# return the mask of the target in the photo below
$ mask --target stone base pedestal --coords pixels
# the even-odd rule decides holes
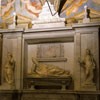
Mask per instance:
[[[16,27],[15,23],[8,25],[8,29],[15,29]]]
[[[65,27],[65,23],[63,22],[57,22],[53,23],[37,23],[33,25],[32,24],[32,29],[35,29],[40,28],[38,29],[46,28],[50,28],[61,27]]]
[[[86,91],[96,91],[96,87],[95,84],[85,84],[81,86],[81,90]]]
[[[90,18],[84,18],[83,21],[83,23],[90,23]]]
[[[15,90],[15,88],[16,90],[15,85],[10,85],[6,83],[4,83],[4,84],[0,86],[0,90]]]

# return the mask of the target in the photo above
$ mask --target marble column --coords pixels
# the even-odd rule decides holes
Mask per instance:
[[[99,70],[99,37],[98,39],[99,35],[99,23],[94,23],[90,24],[74,24],[73,26],[75,29],[75,34],[76,32],[75,37],[75,58],[76,56],[75,61],[75,71],[74,69],[75,73],[74,73],[75,75],[75,90],[79,90],[92,91],[97,91],[95,90],[99,89],[99,78],[100,80],[99,73],[100,73]],[[89,49],[90,50],[93,57],[95,61],[95,67],[93,75],[93,83],[83,86],[83,83],[85,83],[86,77],[85,70],[86,69],[82,68],[81,64],[79,64],[78,60],[81,59],[79,60],[83,60],[86,52],[86,49]]]
[[[2,83],[0,87],[0,89],[11,90],[12,88],[10,88],[7,83],[8,82],[5,82],[4,74],[4,70],[7,59],[7,55],[9,51],[12,55],[15,62],[15,66],[14,77],[15,82],[14,85],[15,83],[15,88],[13,88],[14,89],[19,89],[17,90],[21,89],[21,84],[20,86],[21,82],[21,54],[22,46],[21,48],[22,42],[22,35],[23,29],[14,29],[12,30],[1,30],[1,31],[3,35],[3,43],[2,47],[3,45],[2,60]]]
[[[2,34],[0,34],[0,74],[2,69],[1,67],[2,57]],[[1,83],[1,73],[0,75],[0,85]]]

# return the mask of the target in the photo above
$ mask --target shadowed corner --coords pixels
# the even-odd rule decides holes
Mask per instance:
[[[20,100],[21,98],[21,92],[20,95],[18,90],[14,90],[12,96],[12,100]]]
[[[67,0],[60,0],[58,11],[58,14],[59,16],[64,5]]]

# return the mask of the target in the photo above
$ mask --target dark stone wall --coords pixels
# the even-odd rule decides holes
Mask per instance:
[[[25,94],[23,95],[21,100],[33,100],[33,98],[36,100],[76,100],[74,95],[70,94],[55,94],[57,93],[53,94],[52,93],[50,94]]]
[[[98,92],[99,93],[95,92],[88,92],[88,93],[84,91],[83,93],[79,92],[71,91],[42,91],[38,90],[38,91],[31,90],[27,90],[25,91],[0,91],[0,100],[100,100],[99,97],[100,93]]]
[[[2,35],[0,33],[0,74],[2,70],[1,66],[2,62]],[[1,83],[1,73],[0,75],[0,85]]]

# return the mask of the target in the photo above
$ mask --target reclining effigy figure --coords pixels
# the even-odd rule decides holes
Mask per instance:
[[[55,66],[50,64],[41,64],[33,57],[32,56],[33,67],[32,65],[32,70],[31,74],[34,76],[47,77],[58,77],[56,76],[62,77],[66,77],[70,76],[70,72],[58,67],[59,66]]]

